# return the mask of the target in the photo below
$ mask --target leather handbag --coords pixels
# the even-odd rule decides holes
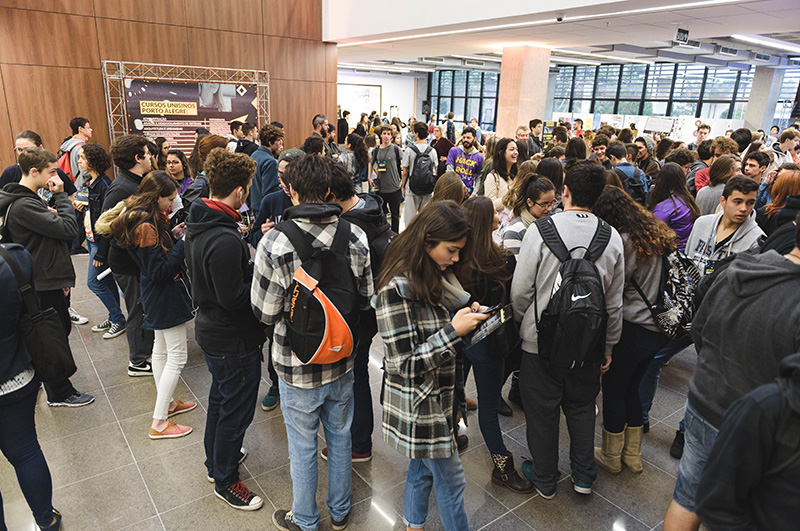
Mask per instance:
[[[26,280],[18,263],[4,247],[0,244],[0,255],[10,267],[16,279],[24,304],[24,308],[19,320],[18,327],[23,336],[27,349],[32,360],[32,365],[39,380],[45,382],[52,382],[66,379],[73,375],[77,370],[69,344],[68,337],[61,320],[54,308],[40,309],[32,287]]]

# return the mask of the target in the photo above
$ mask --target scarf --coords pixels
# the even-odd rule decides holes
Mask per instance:
[[[237,222],[241,222],[243,218],[240,213],[224,203],[203,197],[202,201],[210,208],[224,213],[229,216]]]
[[[442,297],[440,302],[452,313],[468,305],[470,298],[469,292],[465,291],[453,272],[449,269],[442,274]]]
[[[521,212],[521,219],[526,229],[533,223],[537,220],[530,212],[528,208],[523,208]]]

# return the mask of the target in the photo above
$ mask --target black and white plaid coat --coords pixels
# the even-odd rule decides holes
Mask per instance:
[[[450,312],[442,305],[433,306],[427,303],[412,299],[408,279],[397,275],[375,297],[378,328],[384,343],[384,383],[382,394],[384,440],[409,458],[450,458],[456,451],[453,428],[456,387],[463,388],[463,378],[458,378],[456,355],[462,341],[451,324]]]

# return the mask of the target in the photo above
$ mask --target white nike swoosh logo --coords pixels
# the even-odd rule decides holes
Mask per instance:
[[[580,296],[572,295],[571,298],[572,302],[574,302],[580,299],[586,298],[592,294],[590,293],[585,295]]]
[[[329,350],[336,352],[340,352],[342,350],[343,346],[338,346],[331,348],[329,346]]]

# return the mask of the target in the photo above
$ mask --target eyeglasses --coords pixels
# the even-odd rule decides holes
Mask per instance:
[[[544,203],[534,202],[536,205],[543,209],[554,208],[557,206],[558,202],[559,201],[555,200],[553,201],[548,203]]]

